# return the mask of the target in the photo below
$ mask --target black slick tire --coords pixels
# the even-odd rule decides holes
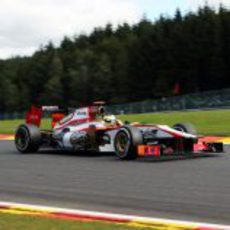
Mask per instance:
[[[32,153],[37,152],[41,144],[41,134],[39,128],[36,126],[35,125],[23,124],[18,127],[15,134],[15,145],[18,151],[22,153]]]
[[[137,146],[143,144],[143,137],[140,131],[137,127],[129,126],[125,126],[121,128],[120,129],[117,133],[114,140],[114,146],[116,155],[122,160],[135,160],[137,157]]]
[[[190,123],[179,123],[177,124],[176,124],[172,127],[175,129],[179,131],[180,131],[194,135],[197,135],[197,131],[194,125]]]

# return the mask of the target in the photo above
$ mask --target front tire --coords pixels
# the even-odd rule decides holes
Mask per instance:
[[[116,154],[120,159],[125,160],[133,160],[137,158],[137,146],[141,144],[143,144],[143,137],[139,129],[135,127],[129,126],[125,126],[121,128],[117,133],[114,140],[114,146]]]
[[[175,129],[179,131],[180,131],[194,135],[197,135],[197,131],[194,125],[190,123],[179,123],[177,124],[176,124],[172,127]]]
[[[40,131],[38,127],[33,125],[23,124],[18,127],[15,134],[15,145],[18,151],[22,153],[32,153],[37,152],[40,146],[41,142],[41,135]]]

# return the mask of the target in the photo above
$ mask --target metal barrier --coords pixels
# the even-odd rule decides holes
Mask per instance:
[[[143,113],[147,113],[163,111],[176,111],[183,110],[206,109],[216,109],[230,107],[230,87],[229,89],[210,91],[201,93],[197,93],[180,96],[177,96],[168,98],[164,98],[157,100],[151,100],[139,102],[130,103],[114,105],[107,106],[108,111],[114,114],[124,114]],[[25,119],[25,113],[20,113],[16,112],[12,113],[0,113],[0,120],[17,119]]]
[[[24,119],[25,117],[25,113],[20,112],[22,113],[17,112],[11,113],[1,113],[0,111],[0,120],[9,120],[20,119]]]
[[[223,90],[218,90],[199,93],[190,94],[181,96],[177,96],[168,98],[164,98],[157,100],[151,100],[139,102],[114,105],[108,106],[108,110],[112,113],[117,114],[123,114],[142,113],[146,113],[162,111],[176,111],[183,110],[206,109],[210,109],[223,108],[230,107],[230,89],[225,89]]]

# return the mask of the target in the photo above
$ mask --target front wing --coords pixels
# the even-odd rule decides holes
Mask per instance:
[[[198,143],[196,143],[193,145],[193,149],[192,151],[188,151],[185,149],[184,149],[182,145],[177,148],[167,147],[163,146],[159,144],[149,144],[141,145],[137,146],[137,153],[139,157],[148,156],[160,157],[161,156],[180,155],[185,155],[195,153],[206,153],[204,152],[214,153],[223,152],[223,143],[219,142],[206,142],[198,141]]]

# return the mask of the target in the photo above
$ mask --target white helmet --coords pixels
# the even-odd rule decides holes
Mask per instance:
[[[116,117],[113,115],[107,115],[103,117],[104,122],[105,122],[109,124],[116,124]]]

